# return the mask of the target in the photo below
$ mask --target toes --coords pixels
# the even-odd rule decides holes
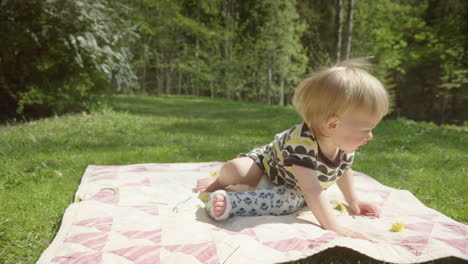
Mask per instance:
[[[216,217],[220,216],[224,213],[225,209],[223,208],[217,207],[219,208],[215,208],[214,210],[214,213]]]
[[[215,208],[214,213],[215,216],[218,217],[222,215],[223,214],[223,210],[220,210],[220,208]]]
[[[224,212],[226,208],[225,199],[226,198],[222,195],[218,195],[220,194],[213,196],[213,210],[216,217],[221,216]]]
[[[219,202],[224,203],[225,200],[224,196],[220,194],[216,194],[214,197],[214,202],[217,203]]]

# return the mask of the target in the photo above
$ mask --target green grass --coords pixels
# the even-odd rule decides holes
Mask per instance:
[[[235,157],[238,153],[271,142],[273,135],[301,121],[291,107],[284,107],[242,103],[216,99],[174,96],[157,97],[141,96],[114,96],[109,99],[108,106],[89,114],[85,113],[44,119],[26,123],[0,126],[0,263],[34,263],[53,239],[59,227],[65,208],[71,203],[85,169],[89,164],[106,165],[114,164],[225,161]],[[395,120],[385,120],[374,130],[374,139],[357,154],[354,168],[372,176],[382,183],[391,187],[410,190],[425,204],[461,222],[468,222],[468,209],[466,203],[468,135],[466,129],[442,128],[431,124],[399,119]],[[330,249],[300,263],[368,263],[377,263],[362,255],[343,249]],[[446,263],[447,259],[435,263]]]

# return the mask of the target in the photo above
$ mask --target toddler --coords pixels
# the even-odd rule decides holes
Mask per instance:
[[[324,191],[336,182],[351,210],[355,214],[376,217],[380,217],[380,210],[372,204],[359,199],[354,191],[351,167],[354,159],[354,152],[372,139],[372,131],[388,111],[388,95],[382,83],[363,69],[367,64],[366,59],[351,59],[314,73],[299,84],[293,98],[293,104],[304,122],[294,126],[283,132],[276,135],[271,143],[251,151],[225,163],[221,169],[219,177],[211,177],[199,180],[196,187],[199,192],[212,192],[207,203],[207,209],[211,217],[217,220],[223,220],[232,215],[254,216],[263,215],[281,215],[293,213],[306,203],[324,229],[334,231],[341,235],[356,238],[369,239],[363,235],[339,225],[337,221]],[[265,173],[274,187],[244,192],[225,192],[224,188],[231,185],[243,184],[255,187]]]

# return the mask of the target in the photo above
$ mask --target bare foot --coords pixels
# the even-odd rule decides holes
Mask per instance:
[[[197,192],[213,192],[217,190],[225,188],[219,182],[217,177],[208,177],[198,180],[197,183],[196,188]]]
[[[224,196],[220,194],[216,194],[213,198],[213,212],[216,217],[218,217],[222,215],[225,212],[226,208],[226,201]]]

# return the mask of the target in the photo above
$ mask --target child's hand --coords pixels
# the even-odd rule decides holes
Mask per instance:
[[[363,234],[361,233],[355,232],[348,228],[343,227],[339,227],[335,232],[340,235],[344,236],[358,239],[362,239],[367,240],[371,242],[376,243],[376,241],[372,240]]]
[[[380,209],[374,205],[369,203],[357,200],[351,202],[350,207],[354,214],[358,215],[362,215],[367,216],[380,218]]]

